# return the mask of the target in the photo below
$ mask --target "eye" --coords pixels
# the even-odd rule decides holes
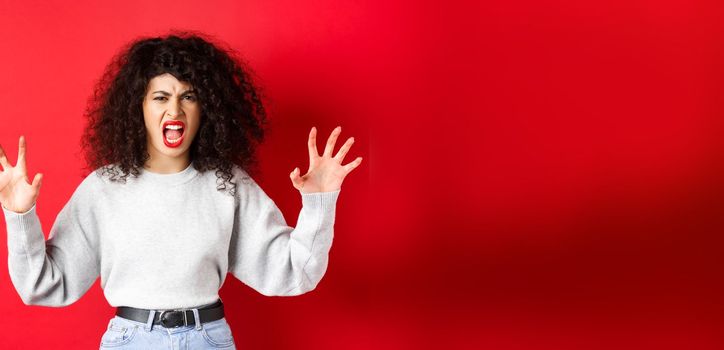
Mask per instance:
[[[165,99],[165,97],[161,96],[157,96],[159,97],[155,97],[154,100],[158,100]]]
[[[192,95],[188,95],[184,97],[188,98],[191,101],[195,101],[196,99],[196,97]]]

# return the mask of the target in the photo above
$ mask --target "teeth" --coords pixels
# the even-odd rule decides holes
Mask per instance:
[[[177,130],[182,129],[182,126],[178,125],[169,125],[164,128],[168,129]]]
[[[166,141],[172,144],[179,142],[181,139],[181,138],[174,140],[172,140],[166,137]]]

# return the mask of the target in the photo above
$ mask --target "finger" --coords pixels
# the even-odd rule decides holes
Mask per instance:
[[[10,167],[10,165],[3,149],[1,145],[0,147],[0,165],[2,165],[4,171]]]
[[[341,127],[339,126],[333,130],[328,139],[324,152],[324,157],[331,157],[334,147],[335,144],[338,137],[341,132]]]
[[[32,187],[36,189],[37,190],[39,190],[41,185],[42,185],[42,179],[43,175],[40,173],[39,173],[35,175],[35,176],[32,183]]]
[[[25,148],[26,148],[24,136],[21,135],[19,139],[18,158],[18,160],[25,157]]]
[[[317,148],[316,137],[317,131],[315,127],[312,127],[312,128],[309,134],[308,143],[308,147],[310,160],[310,164],[311,164],[312,160],[318,157],[319,157],[318,151]]]
[[[362,161],[362,157],[358,157],[353,161],[349,163],[343,167],[347,174],[360,165]]]
[[[354,142],[354,137],[351,137],[347,139],[347,140],[342,146],[334,158],[335,159],[340,163],[342,162],[345,156],[348,152],[351,146]]]
[[[21,135],[19,139],[18,156],[17,162],[16,163],[16,167],[17,167],[22,170],[21,171],[25,169],[25,164],[26,144],[25,139],[23,135]]]
[[[294,167],[296,168],[290,173],[290,178],[295,188],[300,189],[303,187],[303,180],[300,176],[300,171],[298,167]]]

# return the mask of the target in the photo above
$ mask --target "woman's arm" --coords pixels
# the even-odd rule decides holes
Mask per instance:
[[[302,208],[295,228],[287,226],[280,210],[275,204],[247,173],[240,168],[234,167],[237,177],[237,204],[229,257],[230,271],[240,280],[263,294],[285,296],[302,294],[315,288],[326,271],[329,251],[332,243],[336,204],[344,178],[361,163],[361,156],[345,165],[341,164],[355,139],[350,138],[342,145],[337,154],[333,155],[334,145],[342,130],[338,125],[329,136],[322,155],[317,150],[317,131],[314,126],[310,131],[307,142],[310,165],[306,174],[302,175],[297,167],[289,175],[292,183],[302,196]]]
[[[59,213],[51,229],[47,242],[36,210],[36,202],[28,212],[18,213],[2,207],[7,225],[8,253],[8,266],[12,283],[25,304],[57,307],[72,304],[84,295],[100,274],[97,248],[98,240],[92,234],[92,218],[89,212],[90,197],[87,192],[88,178],[85,179]]]
[[[0,148],[0,164],[3,168],[0,174],[0,200],[7,227],[8,255],[8,264],[11,280],[24,303],[29,305],[62,306],[73,303],[83,295],[99,275],[99,270],[95,236],[91,235],[93,222],[89,210],[92,199],[90,191],[94,174],[85,178],[58,215],[46,243],[36,210],[36,206],[43,177],[41,173],[36,174],[31,184],[27,175],[25,137],[21,136],[19,140],[17,161],[15,166],[10,164],[1,145]]]
[[[328,261],[328,254],[332,244],[336,202],[340,191],[309,193],[301,193],[303,207],[299,215],[296,228],[288,226],[279,208],[251,178],[245,175],[248,179],[237,182],[237,195],[240,199],[236,213],[229,254],[229,271],[241,281],[264,295],[271,296],[290,296],[302,294],[314,289],[325,273]]]

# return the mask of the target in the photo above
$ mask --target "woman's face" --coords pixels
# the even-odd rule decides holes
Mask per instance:
[[[187,160],[189,148],[197,132],[200,122],[201,107],[191,85],[178,80],[171,74],[167,73],[152,78],[149,82],[143,102],[143,112],[147,138],[147,148],[151,159],[166,158]]]

